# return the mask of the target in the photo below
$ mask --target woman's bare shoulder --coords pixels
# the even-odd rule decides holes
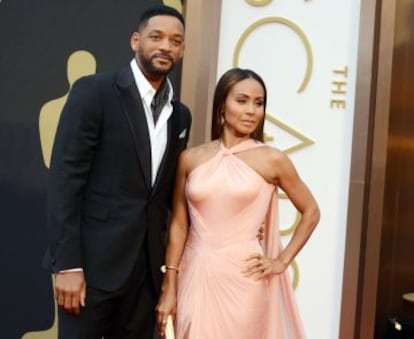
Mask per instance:
[[[292,167],[289,157],[282,151],[273,147],[268,145],[264,145],[263,147],[258,147],[256,155],[257,162],[255,164],[257,170],[267,181],[272,183],[277,184],[280,176],[287,170]]]
[[[274,147],[268,145],[264,145],[263,147],[258,148],[262,154],[264,159],[270,160],[272,162],[277,161],[275,162],[284,161],[288,158],[286,154],[278,149]]]

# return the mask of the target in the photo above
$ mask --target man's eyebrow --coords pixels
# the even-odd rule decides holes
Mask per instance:
[[[166,33],[165,31],[155,28],[151,30],[150,29],[149,33],[158,33],[162,34]],[[184,36],[184,34],[182,33],[175,33],[172,35],[179,36]]]

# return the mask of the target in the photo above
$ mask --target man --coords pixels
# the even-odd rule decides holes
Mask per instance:
[[[178,156],[187,144],[191,122],[190,111],[173,97],[173,91],[167,76],[175,64],[181,60],[184,50],[184,20],[179,12],[167,6],[154,6],[141,15],[137,31],[131,36],[131,46],[136,55],[129,65],[114,73],[106,73],[85,77],[75,83],[63,110],[56,136],[51,162],[48,198],[48,223],[51,239],[45,262],[56,275],[55,286],[59,312],[59,338],[152,338],[155,321],[154,310],[160,285],[167,222]]]

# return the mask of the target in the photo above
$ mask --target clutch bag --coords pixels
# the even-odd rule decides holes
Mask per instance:
[[[173,320],[171,315],[170,314],[167,318],[167,320],[165,332],[165,338],[168,339],[175,339],[174,328]]]

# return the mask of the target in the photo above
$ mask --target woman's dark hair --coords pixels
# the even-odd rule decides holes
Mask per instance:
[[[172,16],[176,18],[182,23],[183,27],[185,27],[185,23],[182,14],[175,9],[171,7],[163,5],[155,5],[145,10],[141,15],[139,19],[138,26],[138,31],[140,31],[145,27],[149,20],[151,18],[155,16],[161,15],[165,15]]]
[[[230,91],[234,85],[243,80],[250,78],[255,80],[260,83],[264,91],[263,106],[266,113],[267,90],[263,79],[255,72],[249,69],[233,68],[224,73],[219,80],[216,86],[214,94],[212,114],[211,137],[212,140],[218,139],[222,137],[223,129],[222,121],[224,104]],[[250,136],[254,139],[263,142],[264,117],[256,129]]]

